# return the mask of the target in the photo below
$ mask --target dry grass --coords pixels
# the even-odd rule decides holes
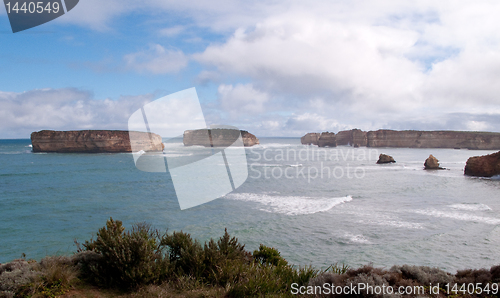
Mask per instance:
[[[190,298],[201,297],[208,297],[221,298],[226,296],[226,289],[219,287],[213,287],[205,285],[200,285],[193,281],[184,280],[174,284],[168,282],[161,285],[150,285],[139,288],[137,291],[131,293],[125,292],[115,289],[103,289],[88,285],[80,285],[69,291],[60,297],[63,298],[157,298],[170,297],[175,298],[186,297]],[[186,288],[181,287],[186,286]]]

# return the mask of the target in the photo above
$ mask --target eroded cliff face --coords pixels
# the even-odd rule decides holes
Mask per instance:
[[[59,131],[43,130],[31,133],[32,148],[34,152],[78,153],[107,153],[132,152],[131,139],[134,147],[147,152],[154,151],[162,151],[164,147],[161,136],[153,133],[121,131],[115,130],[93,130],[71,131]]]
[[[365,132],[359,129],[351,129],[353,130],[343,131],[339,131],[336,136],[337,141],[337,145],[341,145],[362,146],[367,146],[367,132]]]
[[[406,131],[384,130],[371,131],[365,132],[357,129],[346,131],[340,131],[336,136],[336,141],[337,145],[365,146],[370,147],[387,147],[410,148],[452,148],[463,149],[486,150],[500,150],[500,133],[484,132],[448,131],[420,131],[410,130]],[[312,134],[308,133],[302,138]]]
[[[304,145],[318,145],[318,141],[320,136],[320,133],[308,133],[302,137],[301,138],[301,143]]]
[[[500,133],[476,132],[454,131],[411,131],[376,130],[378,131],[369,131],[367,134],[368,147],[397,147],[420,148],[443,148],[476,149],[485,150],[500,149]]]
[[[465,175],[483,177],[491,177],[496,175],[500,175],[500,152],[499,152],[488,155],[471,157],[467,160],[464,172]]]
[[[241,131],[230,129],[200,129],[198,130],[188,130],[184,132],[183,137],[183,142],[185,146],[193,146],[193,145],[209,147],[227,147],[232,145],[237,139],[241,133],[242,140],[245,147],[253,146],[259,144],[259,140],[252,134],[247,131],[241,130]]]
[[[336,137],[335,133],[331,132],[324,132],[319,136],[318,143],[318,147],[335,147],[337,146]]]

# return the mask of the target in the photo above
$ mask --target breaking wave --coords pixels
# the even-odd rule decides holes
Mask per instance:
[[[275,196],[264,194],[238,193],[236,194],[230,194],[225,197],[229,199],[250,202],[255,202],[261,205],[259,209],[266,212],[275,213],[279,213],[289,215],[301,215],[318,213],[327,211],[338,205],[352,200],[352,196],[328,198],[316,198],[297,196]]]

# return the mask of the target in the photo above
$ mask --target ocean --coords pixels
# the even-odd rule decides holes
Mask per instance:
[[[324,268],[336,262],[354,267],[370,264],[379,267],[408,264],[438,267],[453,273],[459,269],[489,267],[500,264],[500,180],[468,177],[462,174],[468,157],[489,154],[494,152],[449,149],[359,148],[344,146],[327,149],[301,145],[299,138],[260,138],[261,144],[247,149],[248,177],[243,185],[225,196],[187,210],[180,210],[171,178],[168,173],[148,173],[137,170],[131,154],[57,154],[31,153],[30,140],[0,140],[0,264],[23,256],[38,260],[47,255],[66,255],[77,251],[73,241],[83,242],[94,236],[110,217],[123,221],[126,228],[137,222],[148,222],[160,230],[183,231],[202,241],[222,236],[225,228],[251,251],[263,244],[277,248],[290,263]],[[432,153],[447,170],[423,171],[423,161]],[[186,154],[181,143],[166,146],[166,155]],[[376,162],[380,153],[392,155],[397,162],[379,166]]]

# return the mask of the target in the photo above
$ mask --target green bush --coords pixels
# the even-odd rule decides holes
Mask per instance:
[[[310,279],[315,277],[319,271],[309,267],[295,268],[289,265],[276,266],[269,264],[251,263],[253,264],[244,265],[239,268],[239,280],[232,284],[228,292],[228,297],[259,297],[272,295],[287,296],[291,296],[291,284],[296,283],[300,286],[307,285]]]
[[[288,265],[288,262],[283,258],[282,258],[280,253],[277,249],[268,247],[262,244],[260,244],[259,250],[255,250],[253,254],[254,259],[261,263],[262,264],[267,264],[275,266],[284,266]]]
[[[203,249],[201,245],[197,240],[193,240],[189,233],[179,232],[173,232],[173,234],[165,234],[161,240],[160,245],[166,250],[168,259],[172,267],[173,271],[177,276],[188,275],[198,278],[203,277]]]
[[[111,218],[107,222],[105,227],[101,228],[97,234],[97,239],[88,241],[83,244],[84,250],[93,251],[103,256],[95,262],[84,264],[85,271],[90,272],[89,279],[97,284],[110,287],[119,287],[125,289],[134,288],[141,285],[158,282],[167,275],[169,268],[169,263],[162,252],[161,237],[158,232],[146,224],[138,224],[134,225],[132,231],[125,233],[121,221],[115,221]]]
[[[241,245],[236,238],[229,235],[226,228],[224,235],[216,241],[212,239],[203,246],[197,241],[192,239],[190,235],[181,231],[165,235],[160,244],[165,248],[169,260],[174,272],[179,277],[185,275],[193,277],[212,284],[224,285],[236,278],[225,270],[234,266],[236,268],[242,264],[251,262],[252,258],[251,254],[244,249],[244,245]]]

